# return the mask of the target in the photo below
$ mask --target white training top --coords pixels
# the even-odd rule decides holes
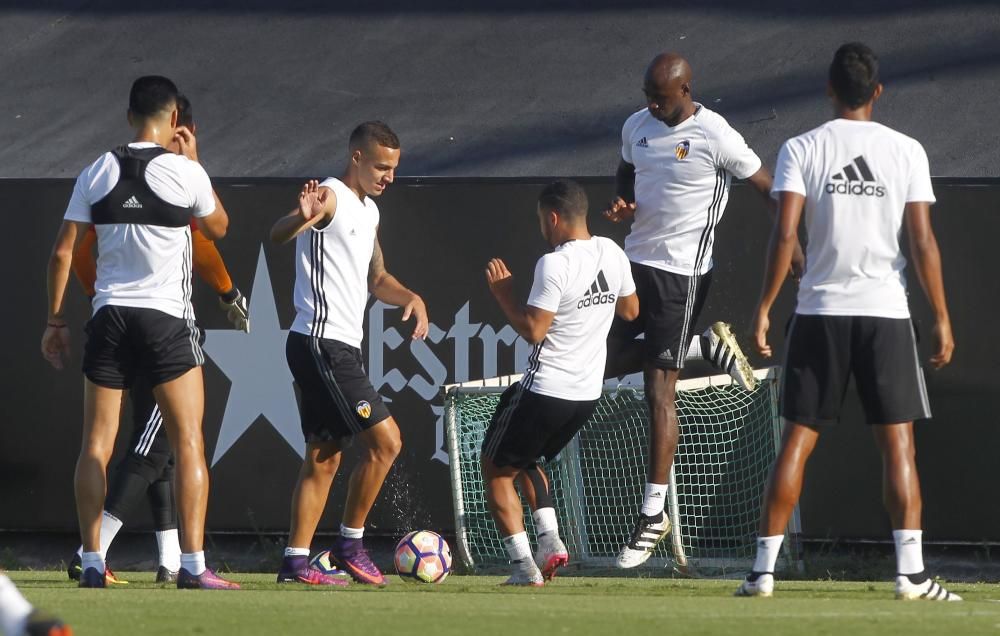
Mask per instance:
[[[336,209],[332,221],[321,229],[313,227],[299,235],[296,240],[296,276],[294,292],[294,304],[297,312],[291,330],[307,335],[339,341],[359,349],[363,336],[363,318],[368,296],[368,276],[380,218],[379,209],[371,197],[365,197],[363,201],[339,179],[329,177],[319,185],[331,189],[337,198]]]
[[[806,251],[806,271],[799,285],[796,313],[826,315],[858,315],[895,318],[909,318],[904,271],[906,262],[899,245],[905,203],[910,202],[935,202],[926,152],[916,140],[875,122],[836,119],[786,142],[779,152],[773,190],[799,193],[806,197],[804,214],[808,240]]]
[[[598,399],[601,395],[606,355],[606,340],[614,316],[617,299],[634,294],[636,289],[628,259],[620,247],[610,239],[595,236],[588,240],[568,241],[540,258],[536,265],[533,283],[527,305],[555,313],[552,324],[542,342],[534,346],[521,382],[523,387],[535,393],[567,400],[582,401]]]
[[[190,302],[192,259],[190,226],[170,227],[132,223],[95,224],[98,249],[95,295],[92,305],[95,313],[104,305],[112,305],[155,309],[179,318],[194,319],[194,312]],[[155,195],[167,203],[192,210],[194,217],[205,217],[215,211],[215,201],[209,176],[200,164],[175,153],[165,153],[150,161],[145,172],[146,183]],[[109,194],[119,182],[120,166],[115,155],[108,151],[82,171],[78,177],[64,217],[68,221],[92,223],[91,207]],[[129,144],[130,149],[153,148],[158,144],[142,142]]]
[[[715,229],[725,210],[732,175],[742,180],[756,173],[761,167],[761,160],[747,145],[742,136],[730,126],[723,117],[697,103],[697,111],[690,117],[673,128],[652,117],[647,108],[636,112],[625,123],[622,130],[622,159],[635,166],[635,193],[637,208],[631,230],[625,241],[625,251],[632,262],[687,276],[707,273],[712,267],[712,251]]]

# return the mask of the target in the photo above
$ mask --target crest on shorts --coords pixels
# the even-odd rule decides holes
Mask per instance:
[[[687,139],[678,143],[675,147],[675,155],[678,160],[683,160],[688,156],[690,148],[690,143]]]
[[[372,409],[370,403],[366,401],[362,400],[357,403],[356,407],[356,411],[362,418],[367,419],[372,415]]]

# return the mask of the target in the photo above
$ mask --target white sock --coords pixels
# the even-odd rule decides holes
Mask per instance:
[[[348,527],[342,523],[340,527],[340,532],[341,536],[347,539],[362,539],[364,534],[364,528],[352,528]]]
[[[916,574],[924,571],[924,565],[922,555],[922,530],[907,529],[893,530],[897,564],[897,573],[903,575]]]
[[[692,338],[685,360],[700,360],[705,359],[703,348],[702,349],[703,336],[697,335]]]
[[[21,595],[12,581],[5,574],[0,574],[0,632],[7,634],[20,634],[25,622],[34,607]]]
[[[179,534],[177,529],[171,529],[156,532],[159,554],[159,564],[171,572],[177,572],[180,567],[180,563],[181,549],[179,545]]]
[[[756,559],[752,571],[760,573],[773,573],[780,553],[780,549],[784,538],[784,534],[764,537],[759,537],[757,541],[757,548]]]
[[[555,533],[555,536],[558,536],[558,522],[554,508],[550,507],[545,507],[537,510],[532,513],[536,535],[540,538],[542,536],[551,533]]]
[[[82,562],[81,567],[83,573],[89,568],[93,568],[102,573],[105,572],[106,567],[103,556],[100,552],[83,552],[81,558]]]
[[[297,548],[289,546],[285,548],[284,555],[285,557],[289,557],[302,556],[308,557],[310,553],[309,548]]]
[[[123,522],[105,510],[102,515],[100,537],[100,550],[102,558],[106,559],[108,550],[123,525]]]
[[[503,542],[506,548],[511,561],[513,562],[531,558],[531,550],[527,532],[523,531],[522,532],[503,538]]]
[[[650,517],[655,517],[663,513],[666,495],[668,486],[665,484],[655,484],[647,482],[645,485],[645,490],[641,510],[641,514]]]
[[[180,557],[180,565],[191,574],[195,576],[199,576],[206,571],[204,550],[193,553],[182,553]]]

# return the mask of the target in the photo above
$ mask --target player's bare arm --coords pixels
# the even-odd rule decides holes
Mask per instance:
[[[634,189],[635,175],[635,166],[621,159],[616,174],[616,197],[604,212],[604,216],[611,221],[617,223],[633,218],[636,208]]]
[[[379,300],[388,304],[403,308],[403,321],[409,320],[412,314],[416,322],[411,338],[416,339],[423,339],[427,336],[429,322],[426,307],[421,297],[404,286],[392,275],[385,270],[384,258],[380,243],[376,235],[372,257],[369,268],[369,291]]]
[[[778,221],[774,225],[768,249],[767,263],[761,295],[754,317],[752,331],[754,341],[759,353],[766,358],[772,357],[772,350],[767,341],[767,333],[769,326],[769,312],[790,269],[798,241],[797,230],[806,198],[801,194],[783,191],[779,193],[778,205],[779,209]]]
[[[336,195],[330,188],[320,187],[318,180],[310,180],[304,184],[298,198],[298,206],[276,222],[272,228],[270,236],[273,242],[281,244],[288,242],[306,230],[320,223],[328,223],[334,216],[336,210],[337,200]]]
[[[555,317],[555,313],[519,303],[514,297],[513,288],[513,277],[504,262],[497,257],[488,262],[485,272],[486,278],[491,291],[511,325],[524,340],[531,344],[536,344],[544,339]]]
[[[904,211],[905,224],[909,240],[910,252],[918,278],[932,308],[935,318],[933,333],[935,341],[935,352],[930,359],[931,364],[936,370],[950,363],[954,348],[954,342],[944,287],[940,252],[930,221],[930,205],[926,202],[911,202],[906,204]]]
[[[64,221],[57,236],[49,261],[47,274],[48,308],[47,322],[41,343],[42,356],[56,369],[63,369],[64,359],[69,356],[70,344],[70,334],[69,327],[64,317],[64,298],[74,254],[78,244],[86,233],[88,224],[69,221]]]
[[[206,217],[195,217],[196,224],[205,236],[212,240],[217,240],[224,237],[228,228],[228,215],[218,196],[213,189],[213,195],[215,202],[215,210]],[[175,132],[174,140],[177,144],[180,154],[192,161],[199,163],[196,137],[191,129],[185,126],[178,126]]]
[[[764,199],[772,224],[777,218],[777,207],[771,193],[773,178],[766,168],[762,167],[747,179],[756,192]],[[791,274],[796,280],[800,280],[805,271],[805,256],[800,243],[797,239],[791,265]]]
[[[619,297],[616,302],[615,312],[618,317],[629,322],[633,321],[639,316],[639,302],[638,295],[634,293],[628,296]]]

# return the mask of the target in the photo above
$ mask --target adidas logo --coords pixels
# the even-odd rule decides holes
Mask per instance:
[[[577,307],[578,309],[612,303],[616,302],[616,295],[610,292],[610,288],[601,269],[597,276],[584,296],[578,303]]]
[[[918,543],[916,538],[915,537],[911,537],[901,542],[901,545],[906,546],[910,545],[914,545]]]
[[[665,350],[658,355],[657,358],[664,361],[671,362],[675,360],[670,350]]]
[[[140,209],[144,206],[140,203],[134,195],[127,200],[122,204],[122,208],[127,208]]]
[[[643,148],[648,148],[649,146],[646,137],[644,137],[634,144],[638,147]]]
[[[825,189],[828,194],[847,194],[861,196],[868,196],[885,197],[885,188],[877,184],[875,177],[863,157],[859,156],[832,177],[832,182],[826,184]]]

